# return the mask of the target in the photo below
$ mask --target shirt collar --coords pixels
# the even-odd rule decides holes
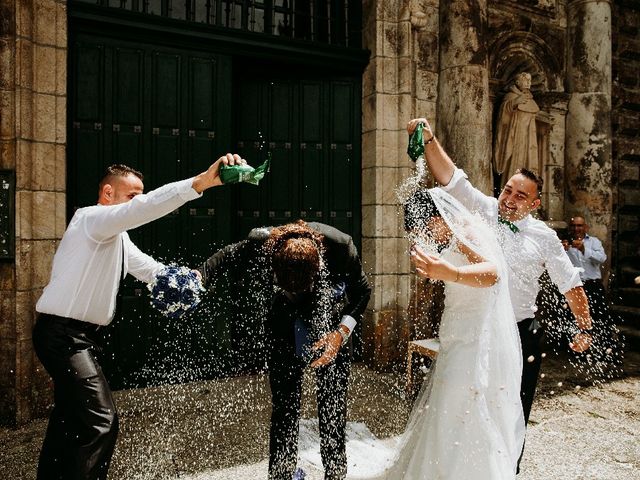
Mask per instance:
[[[532,218],[530,214],[528,214],[528,215],[521,219],[513,222],[516,227],[521,231],[527,228]]]

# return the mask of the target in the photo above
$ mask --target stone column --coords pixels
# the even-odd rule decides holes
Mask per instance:
[[[31,336],[35,315],[35,304],[48,280],[55,248],[65,229],[65,203],[66,83],[67,23],[66,2],[51,0],[28,0],[17,2],[0,0],[0,10],[3,16],[0,44],[1,98],[0,167],[16,171],[16,233],[15,262],[0,265],[0,288],[2,292],[0,319],[0,410],[2,423],[21,424],[38,415],[51,400],[48,376],[34,355]]]
[[[542,208],[540,212],[548,225],[555,229],[561,229],[567,226],[564,216],[565,208],[564,194],[565,190],[564,182],[565,178],[565,152],[566,122],[568,95],[563,92],[546,92],[535,96],[542,113],[548,114],[547,120],[548,134],[548,155],[542,156],[542,168],[540,172],[544,181],[542,196]],[[540,133],[540,122],[537,126]]]
[[[487,0],[449,0],[440,2],[439,26],[440,30],[440,67],[438,88],[437,111],[438,120],[436,133],[444,147],[456,164],[465,170],[473,184],[487,194],[492,194],[491,151],[491,113],[489,101],[489,78],[485,34],[487,23]]]
[[[570,96],[568,106],[566,137],[566,197],[569,208],[567,215],[580,214],[586,215],[593,235],[601,239],[609,251],[611,243],[612,206],[611,116],[611,1],[571,0],[567,4],[568,26],[567,89]]]
[[[409,263],[403,236],[395,190],[400,180],[409,174],[411,164],[406,154],[406,122],[410,118],[412,101],[411,84],[406,77],[412,72],[409,56],[410,34],[411,30],[407,2],[403,0],[371,0],[363,3],[363,45],[371,51],[371,58],[363,76],[363,127],[362,140],[363,150],[362,173],[362,260],[373,290],[363,325],[365,359],[369,366],[384,370],[398,358],[406,322],[409,293]]]

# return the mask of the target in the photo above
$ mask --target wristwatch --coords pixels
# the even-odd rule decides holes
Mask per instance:
[[[337,331],[339,332],[342,338],[342,341],[341,346],[343,346],[347,343],[349,338],[349,334],[345,333],[345,332],[342,328],[338,327]]]

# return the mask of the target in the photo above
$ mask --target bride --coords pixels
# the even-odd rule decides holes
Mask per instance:
[[[405,226],[412,241],[411,256],[419,276],[445,282],[445,307],[440,327],[440,351],[416,401],[394,462],[378,479],[393,480],[502,480],[515,478],[517,461],[522,449],[524,437],[524,421],[519,395],[522,358],[516,324],[509,297],[506,265],[493,231],[478,217],[468,212],[459,202],[442,190],[419,188],[405,203]]]

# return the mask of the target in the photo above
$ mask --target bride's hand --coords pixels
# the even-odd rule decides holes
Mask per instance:
[[[435,280],[450,281],[455,281],[458,277],[458,270],[448,262],[432,255],[427,254],[417,246],[413,246],[411,252],[411,260],[414,265],[419,276]]]

